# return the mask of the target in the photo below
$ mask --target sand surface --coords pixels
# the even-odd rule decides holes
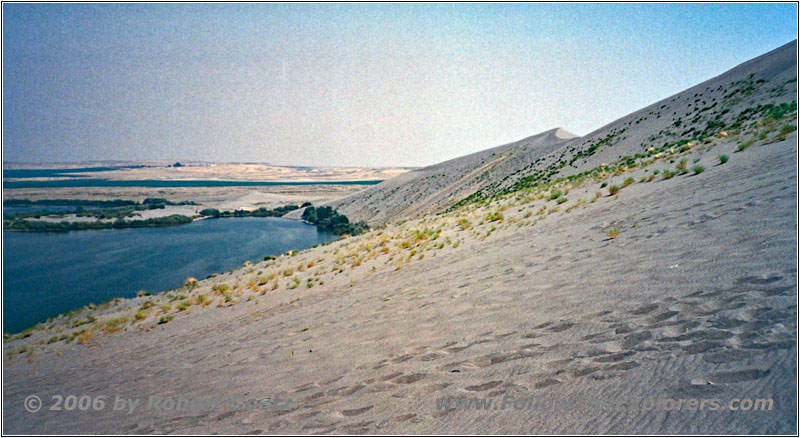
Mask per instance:
[[[124,300],[54,320],[50,328],[4,343],[3,433],[282,433],[412,433],[797,434],[797,136],[795,130],[777,139],[775,131],[738,153],[738,145],[753,133],[714,136],[709,142],[647,158],[648,163],[550,187],[519,192],[438,215],[426,214],[426,208],[393,218],[387,227],[271,261],[263,261],[156,296]],[[671,117],[642,120],[654,107],[669,115],[687,104],[681,100],[713,86],[705,83],[580,139],[561,138],[557,131],[545,133],[544,154],[528,149],[531,162],[546,165],[577,146],[626,125],[624,138],[562,172],[575,172],[649,147],[641,142],[671,123]],[[129,415],[111,410],[48,411],[53,394],[146,399],[150,397],[291,399],[289,411],[208,409],[162,412],[140,408]],[[791,101],[795,95],[796,50],[793,44],[716,80],[728,83],[756,71],[767,78],[764,90],[749,97],[754,101]],[[770,411],[639,410],[642,400],[695,400],[772,399]],[[561,409],[437,410],[438,398],[491,398],[498,405],[504,397],[530,397],[569,404]],[[663,178],[682,159],[705,170]],[[22,408],[25,398],[33,393],[42,398],[46,408],[33,414]],[[463,174],[443,186],[461,194]],[[628,402],[630,409],[609,411],[610,403]],[[70,327],[91,314],[99,319],[94,323]],[[47,340],[78,332],[72,342]],[[769,92],[776,82],[789,89],[783,94]],[[556,189],[567,193],[563,202],[549,196]],[[120,316],[130,318],[116,326],[107,322]],[[433,188],[414,199],[431,199]],[[353,209],[360,194],[346,199]],[[622,187],[617,195],[609,195],[610,186]],[[378,187],[365,194],[375,200]]]

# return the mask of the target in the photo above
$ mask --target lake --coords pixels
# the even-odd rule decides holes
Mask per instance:
[[[200,220],[176,227],[91,230],[56,233],[3,232],[3,332],[15,333],[53,316],[90,303],[98,304],[116,297],[134,297],[137,291],[158,292],[181,286],[189,275],[201,279],[213,273],[219,273],[239,267],[246,261],[258,262],[268,255],[279,255],[293,249],[300,250],[337,239],[335,234],[318,231],[316,227],[298,221],[280,218],[260,218],[245,217]]]
[[[155,188],[178,187],[228,187],[243,186],[247,187],[270,186],[295,186],[318,185],[377,185],[383,180],[318,181],[275,181],[219,180],[115,180],[97,179],[71,178],[58,180],[32,180],[22,179],[14,181],[3,181],[3,189],[37,188],[51,188],[102,187],[138,187]]]
[[[48,177],[74,177],[77,175],[70,175],[74,173],[99,172],[110,171],[124,169],[133,169],[146,167],[139,165],[135,165],[131,166],[97,167],[71,168],[57,169],[3,169],[3,178],[25,178]]]

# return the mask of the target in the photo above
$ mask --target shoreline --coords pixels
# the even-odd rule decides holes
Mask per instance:
[[[5,340],[19,338],[25,339],[24,334],[42,328],[51,322],[66,316],[78,314],[85,311],[104,308],[108,303],[134,299],[129,293],[120,295],[108,296],[99,301],[92,300],[68,309],[49,315],[41,320],[28,326],[15,331],[3,332]],[[226,272],[231,272],[251,264],[275,259],[309,249],[318,245],[326,245],[341,239],[341,236],[329,233],[331,240],[322,243],[318,243],[305,247],[293,247],[283,252],[276,252],[259,255],[256,259],[251,258],[233,262],[219,269],[204,273],[196,271],[192,272],[189,278],[197,277],[205,280],[222,275]],[[171,293],[181,288],[186,280],[175,278],[174,287],[156,289],[154,292],[147,292],[140,295],[146,297],[156,297]],[[270,217],[264,218],[248,216],[231,217],[219,219],[249,219],[253,220],[266,219],[290,221],[295,224],[299,221],[281,217]],[[216,219],[212,217],[202,217],[195,220],[200,221],[206,219]],[[313,225],[302,221],[303,225]],[[229,226],[237,227],[236,223]],[[168,274],[170,271],[161,271]],[[134,286],[131,291],[137,290]],[[318,231],[318,227],[313,228]],[[310,229],[309,232],[315,233]]]

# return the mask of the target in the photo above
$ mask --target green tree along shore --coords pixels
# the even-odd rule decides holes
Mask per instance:
[[[172,202],[162,198],[147,198],[141,204],[131,200],[83,200],[61,199],[48,199],[32,201],[25,199],[14,199],[4,200],[3,207],[20,207],[37,208],[26,211],[3,213],[3,219],[11,221],[29,218],[38,219],[43,216],[60,217],[71,214],[81,217],[93,217],[97,219],[117,219],[136,216],[138,211],[158,209],[163,209],[169,205],[197,205],[190,201]],[[69,207],[74,206],[73,210],[56,210],[51,207]]]
[[[221,212],[217,209],[211,208],[200,210],[200,215],[214,218],[227,217],[279,217],[291,211],[296,210],[301,207],[294,205],[287,205],[273,209],[268,209],[263,207],[256,210],[247,210],[223,211]]]
[[[33,210],[24,212],[4,213],[3,230],[8,231],[37,232],[61,232],[92,229],[164,227],[191,223],[194,219],[202,217],[211,218],[240,217],[280,217],[291,211],[306,207],[301,218],[306,222],[315,225],[318,229],[340,235],[357,235],[369,230],[369,226],[363,222],[352,224],[347,217],[328,206],[316,208],[307,202],[300,206],[294,205],[287,205],[270,209],[264,207],[254,210],[221,211],[213,208],[202,209],[198,216],[192,217],[175,214],[157,218],[125,220],[141,210],[164,209],[166,205],[197,205],[193,202],[174,203],[162,198],[147,198],[141,204],[130,200],[97,201],[81,200],[48,200],[30,201],[26,199],[13,199],[4,201],[4,207],[23,206],[77,206],[73,211]],[[69,214],[81,217],[94,217],[98,219],[116,219],[113,221],[59,221],[27,220],[27,218],[60,217]],[[84,206],[101,207],[93,210],[83,210]]]
[[[287,205],[273,209],[260,208],[256,210],[251,210],[220,211],[212,208],[201,210],[199,213],[203,216],[216,218],[227,217],[280,217],[291,211],[301,208],[305,208],[301,217],[305,222],[315,225],[318,229],[340,235],[357,235],[369,230],[369,226],[365,222],[351,223],[347,217],[338,213],[337,211],[328,206],[318,207],[316,208],[307,202],[300,206],[292,205]]]
[[[103,222],[99,221],[89,222],[74,222],[64,221],[58,222],[40,221],[18,220],[4,220],[3,225],[3,229],[7,231],[26,231],[30,232],[43,231],[57,232],[62,231],[70,231],[90,229],[129,228],[138,228],[170,226],[184,224],[192,222],[192,218],[182,215],[176,215],[139,220],[130,220],[118,219],[112,222]]]
[[[321,230],[332,232],[339,235],[357,235],[369,230],[369,226],[363,221],[354,224],[349,222],[349,219],[344,215],[339,214],[336,210],[329,206],[316,207],[308,206],[302,214],[302,219],[309,223],[314,224]]]
[[[141,204],[131,200],[123,200],[119,199],[111,200],[94,200],[72,199],[43,199],[39,200],[17,199],[8,199],[3,202],[3,207],[18,207],[41,206],[83,206],[106,207],[106,208],[127,206],[140,205],[155,205],[159,204],[170,205],[197,205],[192,201],[188,201],[172,202],[163,198],[146,198]]]

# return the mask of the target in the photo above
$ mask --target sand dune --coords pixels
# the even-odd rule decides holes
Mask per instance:
[[[792,42],[737,67],[717,77],[619,119],[583,137],[577,137],[560,128],[552,130],[509,144],[410,172],[353,195],[331,203],[350,217],[378,225],[383,223],[437,212],[450,206],[478,190],[493,194],[513,186],[536,171],[549,170],[548,166],[557,167],[558,163],[569,163],[555,169],[552,178],[587,171],[603,163],[610,163],[620,157],[645,152],[647,148],[685,137],[697,136],[715,119],[710,115],[724,107],[729,111],[718,119],[730,122],[740,112],[756,103],[793,101],[797,83],[785,83],[796,76],[796,42]],[[599,144],[594,154],[573,159],[579,153]],[[743,92],[726,97],[738,89]],[[697,130],[692,133],[686,132],[692,128]]]
[[[557,128],[513,143],[489,149],[403,174],[354,195],[328,203],[356,221],[362,220],[378,225],[397,219],[437,212],[454,204],[492,181],[503,178],[513,170],[533,163],[575,136],[563,129]]]
[[[794,434],[797,430],[797,105],[770,122],[775,106],[744,111],[758,105],[787,103],[796,98],[796,43],[790,44],[578,139],[555,130],[511,144],[399,176],[337,203],[347,214],[389,225],[366,234],[250,266],[152,297],[124,300],[53,321],[52,327],[4,343],[4,433],[419,433]],[[121,395],[128,398],[169,397],[231,397],[291,399],[290,410],[202,410],[162,412],[139,410],[129,415],[110,410],[25,412],[22,402],[32,393],[49,403],[51,394]],[[772,399],[770,411],[640,409],[643,400],[697,400]],[[479,411],[437,407],[437,399],[501,399],[530,397],[569,404],[561,409],[491,409]],[[692,142],[680,142],[716,120],[725,120],[725,130]],[[442,211],[479,189],[484,193],[456,210]],[[95,323],[71,327],[90,314],[98,318]],[[610,410],[612,403],[628,403],[627,410]],[[189,300],[185,311],[173,306]],[[584,174],[557,182],[557,177]]]

